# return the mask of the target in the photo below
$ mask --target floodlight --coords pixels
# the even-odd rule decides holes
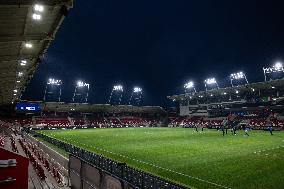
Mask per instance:
[[[17,89],[14,89],[13,92],[16,93],[18,92]]]
[[[114,85],[109,98],[108,102],[111,104],[111,102],[113,99],[113,94],[116,93],[114,94],[119,95],[118,100],[118,104],[120,104],[122,99],[123,93],[123,86],[121,85]]]
[[[133,92],[136,93],[142,92],[142,88],[138,87],[134,87]]]
[[[236,73],[232,73],[230,76],[231,84],[232,88],[234,86],[233,83],[234,80],[245,80],[248,85],[248,81],[245,74],[242,72],[238,72]]]
[[[236,73],[232,73],[230,76],[231,79],[235,79],[236,80],[245,78],[245,74],[242,72],[238,72]]]
[[[238,90],[235,91],[237,95],[239,92]]]
[[[28,48],[32,48],[34,46],[30,43],[25,43],[25,47]]]
[[[210,85],[214,85],[218,88],[219,88],[218,84],[215,78],[209,78],[204,81],[206,92],[208,90],[208,86]]]
[[[209,78],[205,80],[205,82],[207,85],[216,84],[217,82],[215,78]]]
[[[32,16],[33,19],[36,20],[40,20],[41,19],[41,15],[34,13]]]
[[[89,87],[89,84],[82,81],[78,81],[77,83],[77,87]]]
[[[20,80],[15,81],[18,83],[20,83]]]
[[[49,85],[60,85],[63,83],[61,82],[63,81],[52,78],[49,78],[48,82],[46,83]]]
[[[187,82],[184,86],[185,89],[189,89],[194,87],[194,83],[192,81],[188,81],[190,82]]]
[[[113,88],[114,91],[123,91],[123,86],[121,85],[115,85]]]
[[[284,72],[284,70],[282,62],[279,61],[277,62],[271,67],[264,68],[263,66],[263,71],[265,79],[266,82],[267,80],[267,74],[271,74],[275,73]]]
[[[276,69],[280,69],[283,68],[283,64],[280,62],[276,62],[274,66]]]
[[[15,93],[12,95],[16,96],[18,94]]]
[[[221,94],[225,95],[228,93],[225,92]]]
[[[42,5],[36,4],[34,6],[34,10],[38,12],[43,12],[44,8]]]

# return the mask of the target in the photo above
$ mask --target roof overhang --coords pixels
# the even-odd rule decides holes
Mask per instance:
[[[37,67],[40,63],[46,52],[50,44],[54,39],[57,31],[67,14],[69,9],[73,7],[73,0],[50,0],[46,1],[24,0],[1,0],[0,3],[0,77],[0,104],[9,104],[14,101],[20,99],[22,93],[25,89]],[[44,6],[44,11],[39,13],[34,10],[34,4],[39,4]],[[33,14],[41,14],[41,20],[33,20]],[[29,43],[33,46],[30,48],[26,48],[26,43]],[[21,61],[27,61],[25,66],[21,65]],[[20,71],[23,75],[19,75]]]

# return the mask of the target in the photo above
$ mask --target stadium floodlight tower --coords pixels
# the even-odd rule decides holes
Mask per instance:
[[[129,104],[130,106],[133,100],[133,104],[139,106],[140,103],[142,98],[142,88],[138,87],[134,87],[129,100]]]
[[[271,67],[264,68],[263,66],[263,70],[265,79],[265,81],[267,81],[267,77],[270,76],[270,79],[273,79],[273,75],[275,78],[275,76],[277,77],[278,76],[279,78],[279,74],[284,73],[283,63],[279,61],[277,62]]]
[[[194,82],[192,81],[190,81],[184,84],[185,93],[194,92],[196,92],[195,85],[194,87]]]
[[[123,86],[121,85],[114,85],[111,92],[109,99],[109,104],[115,104],[113,105],[117,104],[120,105],[121,103],[123,93],[124,89],[123,91]]]
[[[212,89],[216,88],[219,89],[219,88],[218,84],[215,78],[213,77],[214,78],[209,78],[204,81],[206,92],[209,88],[210,86],[211,88]]]
[[[44,93],[43,101],[45,102],[46,101],[56,101],[60,102],[61,95],[61,91],[62,81],[57,79],[51,78],[49,78],[46,84],[46,85]]]
[[[85,102],[86,103],[88,99],[89,91],[90,84],[88,83],[86,83],[82,81],[77,81],[74,91],[72,99],[72,102],[76,102],[74,101],[81,103]]]
[[[245,84],[248,84],[248,81],[246,76],[245,73],[241,72],[236,72],[238,73],[232,73],[230,76],[231,86],[234,87],[234,82],[244,81],[243,80],[247,83]]]

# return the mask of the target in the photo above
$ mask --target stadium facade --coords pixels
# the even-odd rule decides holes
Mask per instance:
[[[269,109],[278,112],[282,112],[284,103],[284,79],[277,79],[268,81],[243,85],[224,88],[216,88],[211,90],[188,93],[178,95],[168,96],[169,99],[179,103],[179,114],[182,116],[197,116],[214,117],[218,116],[223,117],[227,116],[233,113],[249,112],[253,112],[265,110]]]

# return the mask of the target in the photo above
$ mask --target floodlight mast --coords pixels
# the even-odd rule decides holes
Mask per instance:
[[[142,88],[138,87],[134,87],[130,97],[128,105],[129,104],[130,106],[133,98],[133,97],[136,98],[133,96],[137,96],[136,100],[137,98],[137,104],[139,107],[142,97]]]
[[[75,99],[76,95],[81,95],[77,93],[79,88],[82,88],[87,87],[87,91],[84,99],[85,104],[88,100],[89,87],[91,85],[88,83],[86,83],[82,81],[77,81],[77,83],[76,83],[72,99],[72,102],[75,102]]]
[[[247,82],[245,83],[248,84],[248,81],[246,75],[242,72],[238,72],[236,73],[232,73],[230,76],[231,86],[234,87],[233,82],[234,81],[240,80],[243,79]]]
[[[60,102],[61,98],[61,93],[62,95],[61,89],[62,81],[57,79],[51,78],[50,77],[46,83],[44,94],[43,100],[45,103],[46,99],[46,94],[51,92],[46,91],[48,90],[48,86],[58,86],[59,88],[58,102]]]
[[[263,67],[263,70],[265,81],[267,81],[267,74],[275,73],[284,72],[283,63],[278,61],[279,62],[277,62],[271,67],[266,67],[268,68]]]
[[[194,82],[192,81],[190,81],[184,84],[184,86],[185,94],[186,92],[187,94],[188,90],[193,89],[194,92],[196,92],[195,85],[194,87]]]
[[[215,78],[209,78],[204,81],[206,92],[208,90],[208,86],[212,85],[216,85],[218,90],[219,88],[218,84]]]
[[[116,92],[120,93],[119,99],[118,102],[119,106],[121,103],[123,92],[123,86],[121,85],[114,85],[111,92],[108,103],[111,104],[111,101],[113,97],[114,92]]]

